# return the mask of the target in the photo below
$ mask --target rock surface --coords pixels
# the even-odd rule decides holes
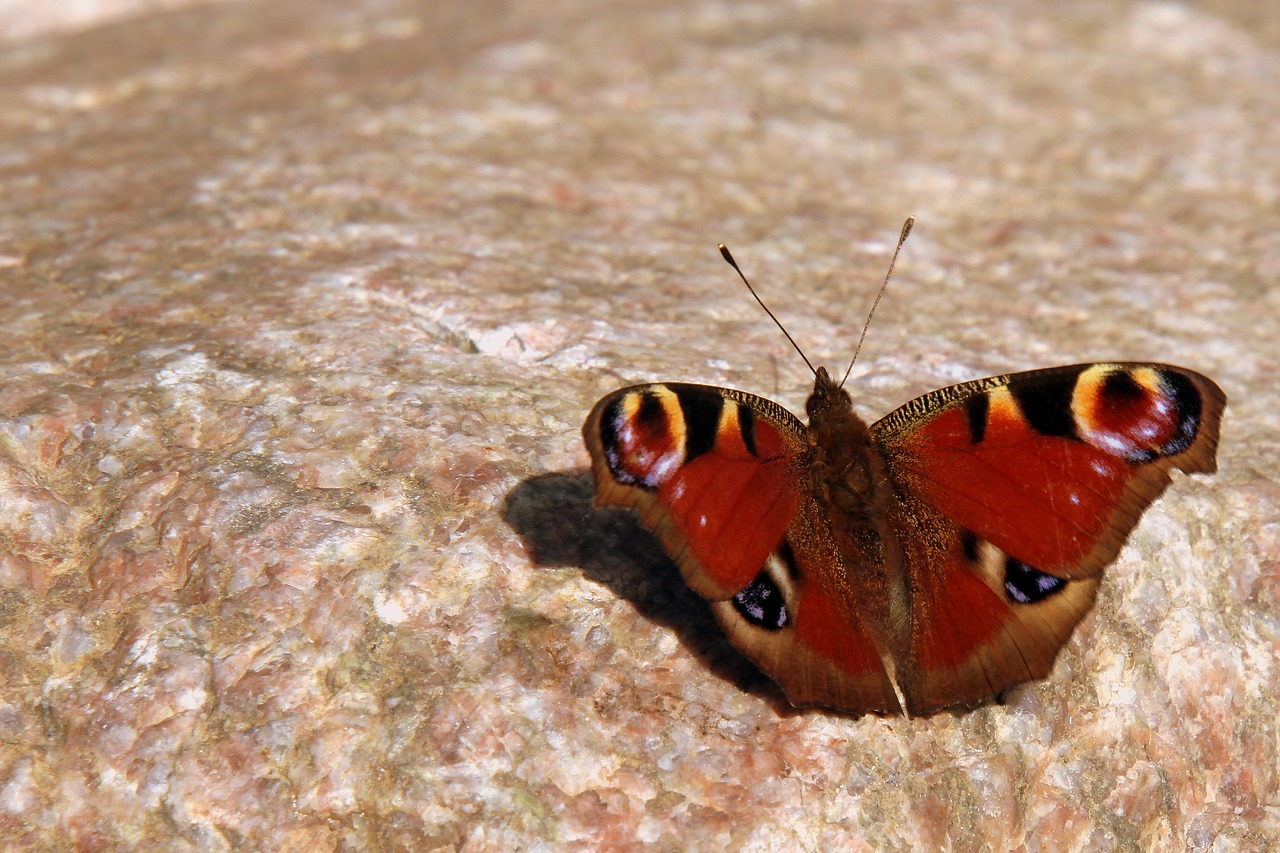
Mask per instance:
[[[1280,26],[1251,3],[791,3],[641,2],[504,4],[253,0],[180,9],[12,41],[0,53],[0,834],[7,849],[781,849],[1262,850],[1280,844],[1280,521],[1280,145]],[[1048,681],[1015,690],[1004,705],[910,721],[796,711],[733,650],[651,540],[624,515],[593,511],[579,424],[595,398],[619,385],[658,377],[738,386],[802,409],[806,370],[715,253],[724,240],[813,359],[837,365],[848,358],[904,215],[919,218],[851,381],[861,411],[874,418],[924,390],[980,375],[1102,358],[1161,359],[1215,377],[1231,397],[1216,478],[1180,478],[1139,526]]]

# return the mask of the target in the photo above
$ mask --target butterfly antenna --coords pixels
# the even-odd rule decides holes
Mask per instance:
[[[751,294],[766,313],[775,323],[799,354],[811,371],[816,376],[817,372],[807,357],[780,321],[758,295],[740,268],[725,244],[718,244],[719,250],[725,260],[738,274]]]
[[[886,289],[893,272],[900,251],[914,224],[915,216],[909,216],[905,221],[886,275],[869,312],[860,337],[849,365],[840,383],[841,388],[847,379],[857,358],[869,328],[874,313]]]

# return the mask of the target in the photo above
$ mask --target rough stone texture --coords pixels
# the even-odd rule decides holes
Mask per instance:
[[[841,2],[371,3],[260,1],[190,8],[11,44],[0,55],[0,839],[8,849],[780,849],[1261,850],[1280,843],[1276,691],[1280,684],[1280,218],[1280,26],[1266,4]],[[1014,691],[1006,705],[912,721],[797,712],[723,641],[704,606],[627,516],[591,510],[579,424],[593,400],[619,384],[657,377],[736,385],[801,407],[807,372],[714,252],[726,240],[811,357],[836,365],[848,357],[904,214],[920,217],[852,380],[862,411],[873,417],[934,386],[995,372],[1108,357],[1172,360],[1215,376],[1231,398],[1216,478],[1180,478],[1139,527],[1049,681]]]
[[[235,0],[55,0],[0,0],[0,42],[27,39],[35,36],[68,31],[168,9],[176,9],[203,3],[230,2]]]

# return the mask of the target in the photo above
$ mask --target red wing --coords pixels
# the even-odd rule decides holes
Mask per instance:
[[[712,601],[728,599],[752,582],[783,538],[808,483],[803,466],[808,443],[803,425],[790,413],[770,401],[728,389],[682,384],[654,384],[622,389],[599,400],[582,429],[592,460],[597,490],[596,504],[634,508],[645,526],[654,532],[679,566],[688,585]]]
[[[1038,571],[956,525],[926,504],[906,502],[889,515],[889,524],[901,540],[911,616],[906,648],[901,648],[898,679],[906,697],[908,713],[926,714],[949,706],[978,704],[1015,685],[1047,676],[1059,651],[1093,603],[1101,579],[1097,577],[1067,581]]]
[[[1220,421],[1226,398],[1215,384],[1197,373],[1164,364],[1079,365],[985,379],[936,391],[907,404],[871,427],[898,498],[889,506],[888,524],[903,548],[912,618],[909,671],[903,684],[913,711],[978,701],[1016,683],[1046,675],[1059,648],[1091,604],[1102,568],[1114,559],[1142,513],[1167,487],[1173,466],[1187,472],[1214,472]]]
[[[805,496],[784,541],[752,583],[729,600],[711,605],[732,643],[780,685],[795,707],[818,705],[858,712],[895,712],[902,709],[885,667],[883,655],[861,612],[851,605],[852,598],[833,586],[833,579],[849,577],[830,534],[830,518],[811,496]],[[884,568],[868,553],[864,562],[863,581],[873,586],[870,595],[885,594],[884,575],[871,567]]]
[[[841,604],[840,591],[823,588],[842,573],[830,533],[830,519],[817,508],[809,469],[809,442],[803,424],[771,401],[730,390],[697,385],[661,384],[626,388],[601,399],[583,425],[597,487],[597,504],[634,508],[679,566],[688,585],[709,600],[733,644],[780,684],[793,705],[819,704],[850,709],[892,711],[899,707],[876,644],[859,615]]]
[[[1215,383],[1192,371],[1157,364],[1097,364],[1055,368],[976,381],[933,392],[893,412],[872,427],[897,488],[925,500],[959,525],[1041,571],[1062,578],[1093,576],[1114,559],[1142,512],[1167,487],[1172,466],[1187,472],[1213,472],[1224,396]]]

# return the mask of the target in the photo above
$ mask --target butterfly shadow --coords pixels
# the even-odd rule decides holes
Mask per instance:
[[[781,716],[806,713],[791,706],[778,686],[731,646],[705,601],[685,585],[676,566],[666,555],[657,540],[626,511],[593,507],[594,486],[589,474],[552,473],[534,476],[522,481],[506,495],[502,513],[504,521],[519,535],[534,565],[541,568],[577,567],[588,580],[607,586],[620,597],[632,603],[641,615],[668,629],[717,676],[768,702]]]

